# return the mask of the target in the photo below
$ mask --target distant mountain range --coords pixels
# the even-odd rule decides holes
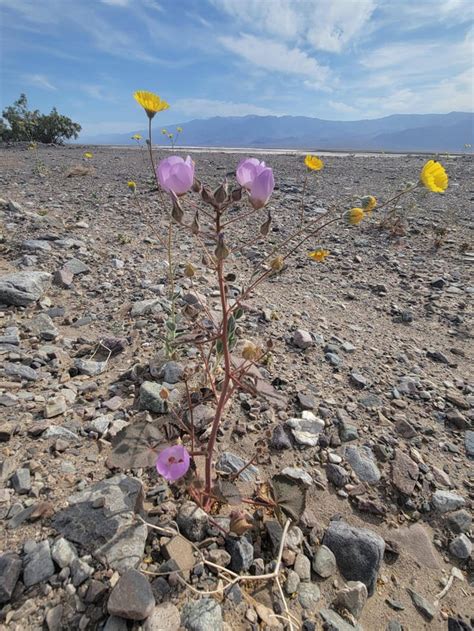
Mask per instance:
[[[179,140],[180,146],[270,148],[320,150],[373,150],[396,151],[464,151],[466,144],[474,145],[474,113],[462,112],[452,112],[447,114],[393,115],[382,118],[352,121],[332,121],[309,117],[291,116],[264,116],[218,117],[199,119],[177,124],[185,129]],[[106,134],[93,137],[80,137],[79,143],[129,145],[135,143],[130,137],[135,133],[141,133],[145,139],[148,134],[143,130],[132,130],[126,134]],[[161,127],[155,130],[155,142],[163,144]]]

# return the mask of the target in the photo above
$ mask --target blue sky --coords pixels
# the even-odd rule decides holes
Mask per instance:
[[[1,107],[10,104],[25,91],[32,107],[48,112],[53,105],[82,125],[84,135],[133,131],[144,127],[144,114],[131,96],[135,89],[153,90],[168,101],[171,109],[155,118],[159,127],[213,115],[286,114],[345,120],[377,117],[397,113],[436,113],[474,110],[472,75],[474,31],[474,3],[470,0],[0,0],[1,26]]]

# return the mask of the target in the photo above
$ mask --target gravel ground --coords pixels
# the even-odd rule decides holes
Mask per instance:
[[[163,382],[162,338],[167,306],[167,263],[162,240],[167,228],[161,200],[148,176],[147,154],[143,149],[91,147],[93,160],[83,162],[84,146],[39,149],[37,155],[23,147],[0,149],[0,213],[2,229],[0,269],[0,573],[0,620],[10,629],[140,629],[233,629],[282,628],[282,601],[275,584],[245,583],[222,598],[199,598],[176,579],[177,570],[199,590],[213,589],[216,579],[187,540],[146,528],[136,514],[160,526],[176,518],[182,533],[209,559],[240,573],[271,571],[279,527],[270,513],[256,522],[246,541],[225,536],[202,515],[192,511],[183,488],[169,488],[143,457],[132,467],[117,460],[116,435],[130,427],[175,432],[168,416],[156,412],[144,401],[143,382]],[[387,211],[377,211],[359,226],[333,225],[316,240],[310,239],[282,272],[260,285],[246,304],[238,336],[262,344],[273,341],[269,361],[260,368],[265,398],[240,392],[227,412],[217,449],[227,463],[256,457],[249,477],[264,480],[290,466],[309,484],[306,512],[287,538],[280,575],[288,606],[302,629],[434,630],[472,628],[472,524],[474,433],[474,387],[472,379],[473,212],[472,157],[440,157],[451,179],[444,196],[418,191],[400,201],[401,229],[381,229]],[[425,155],[327,155],[324,170],[309,177],[304,209],[307,222],[341,201],[349,209],[361,195],[374,194],[381,204],[396,192],[400,183],[417,180]],[[232,235],[242,248],[228,269],[236,274],[229,289],[237,295],[262,257],[299,225],[304,172],[299,154],[260,155],[275,170],[276,188],[270,204],[274,222],[267,242],[255,238],[263,217],[234,222]],[[175,231],[178,303],[185,308],[187,293],[202,292],[211,311],[217,308],[216,284],[199,248],[185,232]],[[201,150],[194,153],[197,177],[214,187],[235,167],[242,155]],[[178,397],[180,369],[198,365],[191,343],[181,349],[175,366]],[[304,413],[318,444],[303,445],[297,429]],[[319,245],[332,252],[324,263],[313,263],[305,254]],[[198,270],[192,281],[183,274],[188,262]],[[127,189],[128,179],[138,183],[135,197]],[[100,342],[115,350],[109,359]],[[167,574],[155,578],[135,570]],[[438,596],[453,575],[447,595]],[[252,483],[244,480],[241,488],[252,492]],[[223,527],[229,510],[221,508]]]

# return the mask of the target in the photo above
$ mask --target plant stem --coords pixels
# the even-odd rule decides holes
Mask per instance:
[[[300,224],[302,228],[304,221],[304,199],[307,185],[308,175],[308,171],[306,171],[306,173],[303,186],[301,202],[301,211]]]

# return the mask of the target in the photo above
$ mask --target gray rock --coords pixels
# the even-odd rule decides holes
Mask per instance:
[[[168,410],[168,401],[169,400],[162,398],[162,393],[167,390],[162,384],[150,381],[145,381],[141,384],[139,396],[139,403],[140,409],[149,411],[160,414],[165,414]],[[169,395],[173,393],[168,393]]]
[[[461,534],[457,537],[450,543],[449,548],[450,552],[456,557],[463,560],[467,559],[471,556],[472,552],[472,544],[469,538],[465,534]]]
[[[134,569],[128,569],[121,577],[111,592],[107,605],[107,609],[110,614],[129,620],[134,620],[138,621],[146,619],[153,612],[155,605],[155,599],[149,582],[143,574]]]
[[[342,487],[349,482],[349,475],[347,471],[341,466],[333,463],[328,463],[326,467],[326,475],[328,480],[337,487]]]
[[[74,365],[77,370],[82,374],[89,376],[96,376],[102,373],[106,370],[107,366],[107,362],[101,361],[85,360],[81,358],[76,358],[74,361]]]
[[[0,303],[16,306],[27,306],[35,302],[40,298],[51,282],[51,274],[45,272],[33,271],[28,272],[20,272],[7,275],[0,277]]]
[[[78,435],[72,431],[64,427],[60,426],[49,426],[46,430],[42,435],[45,439],[54,438],[59,438],[70,441],[74,441],[78,439]]]
[[[403,631],[403,628],[401,624],[396,620],[390,620],[386,628],[386,631]]]
[[[50,316],[45,313],[42,313],[37,316],[27,323],[27,328],[35,335],[46,341],[52,341],[56,339],[58,335],[58,331],[54,324],[54,323]]]
[[[350,581],[348,584],[337,592],[334,603],[333,603],[336,608],[341,608],[347,610],[358,620],[367,601],[368,595],[367,589],[364,583],[357,581]]]
[[[178,631],[181,625],[181,616],[177,607],[170,602],[165,602],[156,606],[149,618],[146,621],[143,626],[143,631]]]
[[[131,312],[131,317],[137,317],[159,312],[163,311],[161,301],[158,297],[151,299],[135,302],[132,307]]]
[[[359,372],[355,370],[350,373],[350,377],[351,383],[357,387],[358,388],[362,389],[366,387],[368,383],[367,379]]]
[[[64,608],[62,604],[59,604],[49,609],[48,608],[45,618],[46,624],[49,631],[61,631],[62,627],[61,621],[63,614]]]
[[[340,439],[343,443],[349,442],[358,439],[359,435],[358,434],[358,429],[353,425],[347,422],[343,422],[340,427],[339,433]]]
[[[287,433],[282,425],[276,425],[273,431],[272,436],[270,443],[270,446],[274,449],[280,450],[291,449],[292,447],[291,439],[289,437]]]
[[[217,464],[217,469],[224,472],[233,474],[238,472],[246,466],[247,462],[238,456],[230,452],[223,452],[219,458]],[[259,471],[257,467],[253,465],[249,465],[239,476],[242,480],[252,482],[259,476]]]
[[[67,539],[81,545],[96,558],[121,572],[137,566],[143,556],[147,533],[147,527],[143,524],[138,523],[133,515],[141,510],[143,495],[141,483],[136,479],[120,474],[97,483],[68,497],[69,506],[57,512],[52,521],[52,525]]]
[[[98,434],[103,435],[107,430],[113,420],[113,415],[102,415],[97,417],[90,422],[90,426],[92,430],[97,432]]]
[[[312,486],[313,482],[312,477],[303,469],[295,467],[285,467],[281,472],[282,474],[287,476],[297,481],[299,481],[308,488]]]
[[[51,555],[50,545],[47,539],[38,543],[34,543],[28,550],[25,556],[23,572],[23,581],[26,587],[31,587],[31,586],[46,580],[53,576],[55,572],[54,564]]]
[[[20,557],[16,553],[10,552],[6,552],[0,556],[0,604],[6,603],[10,600],[20,575],[21,574],[22,564]]]
[[[94,572],[94,568],[87,563],[81,559],[77,558],[72,561],[71,567],[72,584],[77,587],[86,581]]]
[[[40,377],[40,373],[36,370],[26,365],[8,362],[3,362],[3,368],[8,376],[23,380],[32,381],[37,381]]]
[[[407,588],[407,592],[408,592],[415,606],[420,612],[423,615],[429,620],[431,621],[436,614],[436,610],[435,606],[426,599],[410,588]]]
[[[88,273],[90,270],[89,266],[84,263],[80,260],[76,258],[72,258],[63,265],[62,269],[68,271],[74,275],[78,275]]]
[[[309,581],[311,578],[311,563],[309,558],[302,553],[298,553],[295,560],[294,566],[294,570],[298,575],[301,581]]]
[[[52,418],[60,415],[67,411],[68,407],[68,404],[64,396],[60,395],[55,397],[48,400],[45,406],[44,415],[45,418]]]
[[[128,631],[128,627],[127,622],[125,619],[115,616],[109,616],[105,625],[102,631]]]
[[[463,532],[467,532],[470,528],[472,523],[472,516],[467,510],[462,509],[457,511],[450,514],[447,518],[447,524],[449,529],[454,533],[459,534]]]
[[[437,490],[433,495],[432,499],[432,503],[435,510],[440,513],[446,513],[460,508],[465,505],[465,500],[459,495],[451,491]]]
[[[178,362],[174,361],[168,361],[162,368],[161,375],[164,382],[170,384],[174,384],[179,382],[182,380],[184,373],[184,368],[182,364]]]
[[[295,440],[298,444],[306,446],[317,446],[319,439],[319,434],[324,430],[325,424],[324,420],[315,416],[312,412],[304,411],[302,414],[302,418],[291,418],[285,423],[290,429]]]
[[[312,337],[310,333],[301,329],[295,331],[293,338],[293,344],[297,347],[303,350],[309,348],[313,345],[313,341]]]
[[[64,568],[70,566],[77,557],[77,551],[75,547],[68,541],[64,538],[60,537],[53,543],[51,551],[52,557],[54,561],[58,564],[60,568]]]
[[[186,603],[183,608],[181,618],[181,623],[187,631],[223,631],[224,627],[223,623],[221,606],[212,598],[201,598],[200,600]]]
[[[231,556],[230,569],[238,573],[249,569],[254,557],[254,549],[252,544],[244,537],[237,538],[231,537],[226,538],[225,546],[227,551]]]
[[[325,360],[332,366],[336,368],[342,365],[343,361],[341,357],[336,353],[332,352],[326,352],[325,355]]]
[[[204,539],[207,534],[208,520],[208,514],[191,501],[186,501],[181,506],[177,518],[177,523],[182,534],[193,542],[198,542]]]
[[[368,483],[372,485],[377,484],[380,479],[381,475],[380,471],[377,466],[375,457],[372,451],[369,447],[357,447],[352,445],[344,447],[343,454],[360,480]]]
[[[358,624],[354,626],[345,620],[334,611],[332,609],[324,608],[319,611],[319,615],[320,615],[324,622],[323,626],[324,626],[325,631],[362,631],[362,627]]]
[[[0,345],[7,344],[17,346],[20,344],[19,329],[15,326],[9,326],[11,327],[6,327],[2,336],[0,336]]]
[[[298,591],[298,599],[300,603],[303,608],[308,610],[315,611],[321,594],[318,585],[310,582],[305,582],[299,584]]]
[[[336,559],[332,551],[326,545],[321,545],[314,556],[312,566],[314,571],[322,578],[327,578],[335,574],[337,568]]]
[[[20,468],[15,472],[11,478],[11,482],[13,487],[18,494],[27,494],[31,489],[31,478],[29,469],[25,468]]]
[[[22,242],[21,247],[26,250],[33,252],[48,252],[52,251],[52,248],[48,241],[36,239],[29,239]]]
[[[290,569],[288,572],[287,578],[285,582],[285,590],[288,595],[294,594],[298,589],[300,582],[300,578],[296,572]]]
[[[466,430],[465,435],[465,446],[466,452],[469,457],[474,457],[474,430]]]
[[[335,555],[339,570],[347,580],[360,581],[366,585],[369,596],[373,594],[378,574],[383,558],[385,547],[385,542],[380,536],[368,529],[353,527],[341,520],[331,522],[323,538],[323,542]]]

